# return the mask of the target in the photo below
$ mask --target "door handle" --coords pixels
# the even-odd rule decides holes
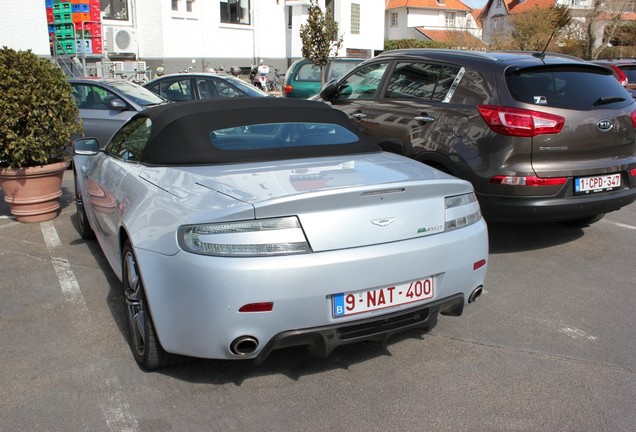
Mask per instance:
[[[352,114],[352,117],[357,120],[362,120],[367,118],[367,115],[363,113],[359,112],[358,113]]]
[[[414,117],[414,121],[415,120],[419,123],[430,123],[436,120],[434,118],[430,116],[425,113],[422,113],[421,115]]]

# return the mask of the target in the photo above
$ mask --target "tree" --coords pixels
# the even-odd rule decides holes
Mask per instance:
[[[302,56],[321,68],[321,84],[325,85],[325,70],[324,66],[328,63],[330,57],[337,56],[338,52],[342,45],[343,37],[338,35],[338,23],[334,21],[331,12],[324,14],[318,4],[318,0],[311,0],[307,23],[300,26],[300,34],[302,42]]]
[[[535,51],[542,51],[547,48],[552,44],[551,50],[558,50],[556,44],[559,37],[559,33],[568,26],[571,21],[570,13],[568,8],[563,6],[555,6],[548,8],[540,8],[536,6],[529,11],[519,14],[514,15],[512,18],[513,25],[512,38],[512,44],[514,49]]]

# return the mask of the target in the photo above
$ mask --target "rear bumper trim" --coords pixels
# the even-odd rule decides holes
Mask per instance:
[[[464,297],[461,293],[452,296],[403,311],[362,320],[350,321],[339,324],[281,332],[273,337],[255,359],[256,364],[262,363],[273,350],[287,347],[308,345],[312,354],[325,357],[329,355],[337,346],[368,340],[382,341],[394,334],[412,328],[421,328],[428,330],[436,325],[438,313],[458,316],[462,314],[464,303]]]

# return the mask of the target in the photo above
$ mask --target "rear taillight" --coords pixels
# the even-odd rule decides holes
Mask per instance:
[[[636,110],[635,110],[630,114],[632,125],[635,129],[636,127]]]
[[[624,72],[617,66],[613,64],[612,68],[615,72],[617,75],[616,77],[620,84],[625,88],[628,84],[628,78]]]
[[[508,107],[485,105],[479,105],[478,110],[485,121],[492,130],[500,134],[512,136],[525,137],[532,137],[542,134],[555,134],[561,131],[565,122],[564,117],[537,111]]]
[[[287,94],[291,93],[291,92],[293,88],[291,85],[287,84],[283,87],[283,89],[284,93]]]
[[[633,169],[629,171],[630,176],[635,177],[636,177],[636,169]]]
[[[564,177],[544,178],[533,176],[507,176],[499,175],[491,178],[491,184],[498,184],[514,186],[559,186],[565,184],[568,178]]]

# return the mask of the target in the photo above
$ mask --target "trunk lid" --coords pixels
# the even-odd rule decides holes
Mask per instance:
[[[469,183],[454,178],[414,161],[387,153],[352,157],[337,157],[308,160],[281,161],[265,166],[261,164],[247,164],[243,166],[216,167],[208,175],[198,172],[197,184],[253,205],[256,218],[269,218],[294,215],[298,217],[308,240],[314,252],[363,246],[410,239],[443,232],[445,224],[445,197],[473,191]],[[194,172],[201,169],[187,169]]]

